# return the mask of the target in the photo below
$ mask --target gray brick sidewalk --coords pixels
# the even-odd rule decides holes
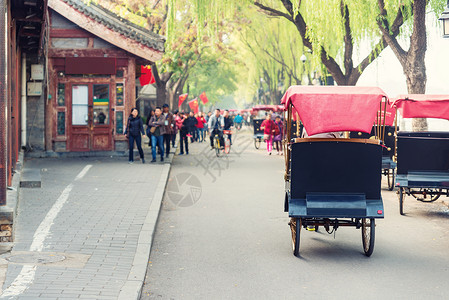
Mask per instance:
[[[135,299],[138,295],[145,273],[154,227],[156,223],[170,165],[158,163],[154,164],[142,164],[138,161],[130,166],[125,159],[107,158],[36,159],[25,162],[28,168],[38,168],[42,170],[42,189],[21,189],[17,218],[15,222],[15,241],[13,252],[0,256],[0,265],[7,265],[6,279],[3,286],[1,299],[118,299]],[[81,179],[74,180],[87,165],[92,165]],[[42,233],[36,235],[38,227]]]

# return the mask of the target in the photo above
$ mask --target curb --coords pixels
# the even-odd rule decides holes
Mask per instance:
[[[161,177],[157,186],[156,190],[141,231],[139,237],[136,252],[128,278],[126,282],[121,289],[118,299],[128,300],[131,299],[139,299],[141,295],[141,291],[144,283],[153,240],[165,189],[168,179],[171,167],[171,163],[169,164],[164,164]]]
[[[14,221],[17,214],[18,205],[20,194],[20,183],[22,176],[22,172],[24,168],[24,155],[23,151],[20,151],[18,160],[16,166],[15,174],[12,178],[11,186],[8,187],[7,196],[7,201],[5,206],[0,207],[0,214],[1,218],[11,222],[13,226],[12,227],[12,240],[14,241],[15,230]],[[4,246],[8,244],[12,249],[13,242],[7,243],[2,242],[0,245]]]

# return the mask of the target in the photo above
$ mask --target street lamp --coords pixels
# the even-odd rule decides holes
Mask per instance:
[[[305,70],[305,63],[307,60],[307,58],[304,53],[303,53],[301,57],[300,58],[301,63],[302,61],[303,69],[302,80],[300,81],[303,81],[306,71]],[[303,84],[302,82],[301,84]]]
[[[443,24],[443,37],[445,38],[449,38],[449,0],[448,0],[446,9],[444,11],[439,19],[440,20],[442,20]]]

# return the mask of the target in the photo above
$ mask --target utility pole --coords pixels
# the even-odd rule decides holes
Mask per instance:
[[[7,26],[5,26],[6,18],[6,0],[0,0],[0,70],[0,205],[6,205],[7,185],[7,113],[6,78],[6,44]]]

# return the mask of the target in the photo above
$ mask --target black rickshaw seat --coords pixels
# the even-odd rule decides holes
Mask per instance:
[[[383,217],[383,206],[381,196],[381,176],[382,148],[377,140],[355,139],[310,139],[297,139],[291,146],[291,176],[289,202],[289,216],[294,217],[349,217],[353,218],[370,217],[376,218]]]

